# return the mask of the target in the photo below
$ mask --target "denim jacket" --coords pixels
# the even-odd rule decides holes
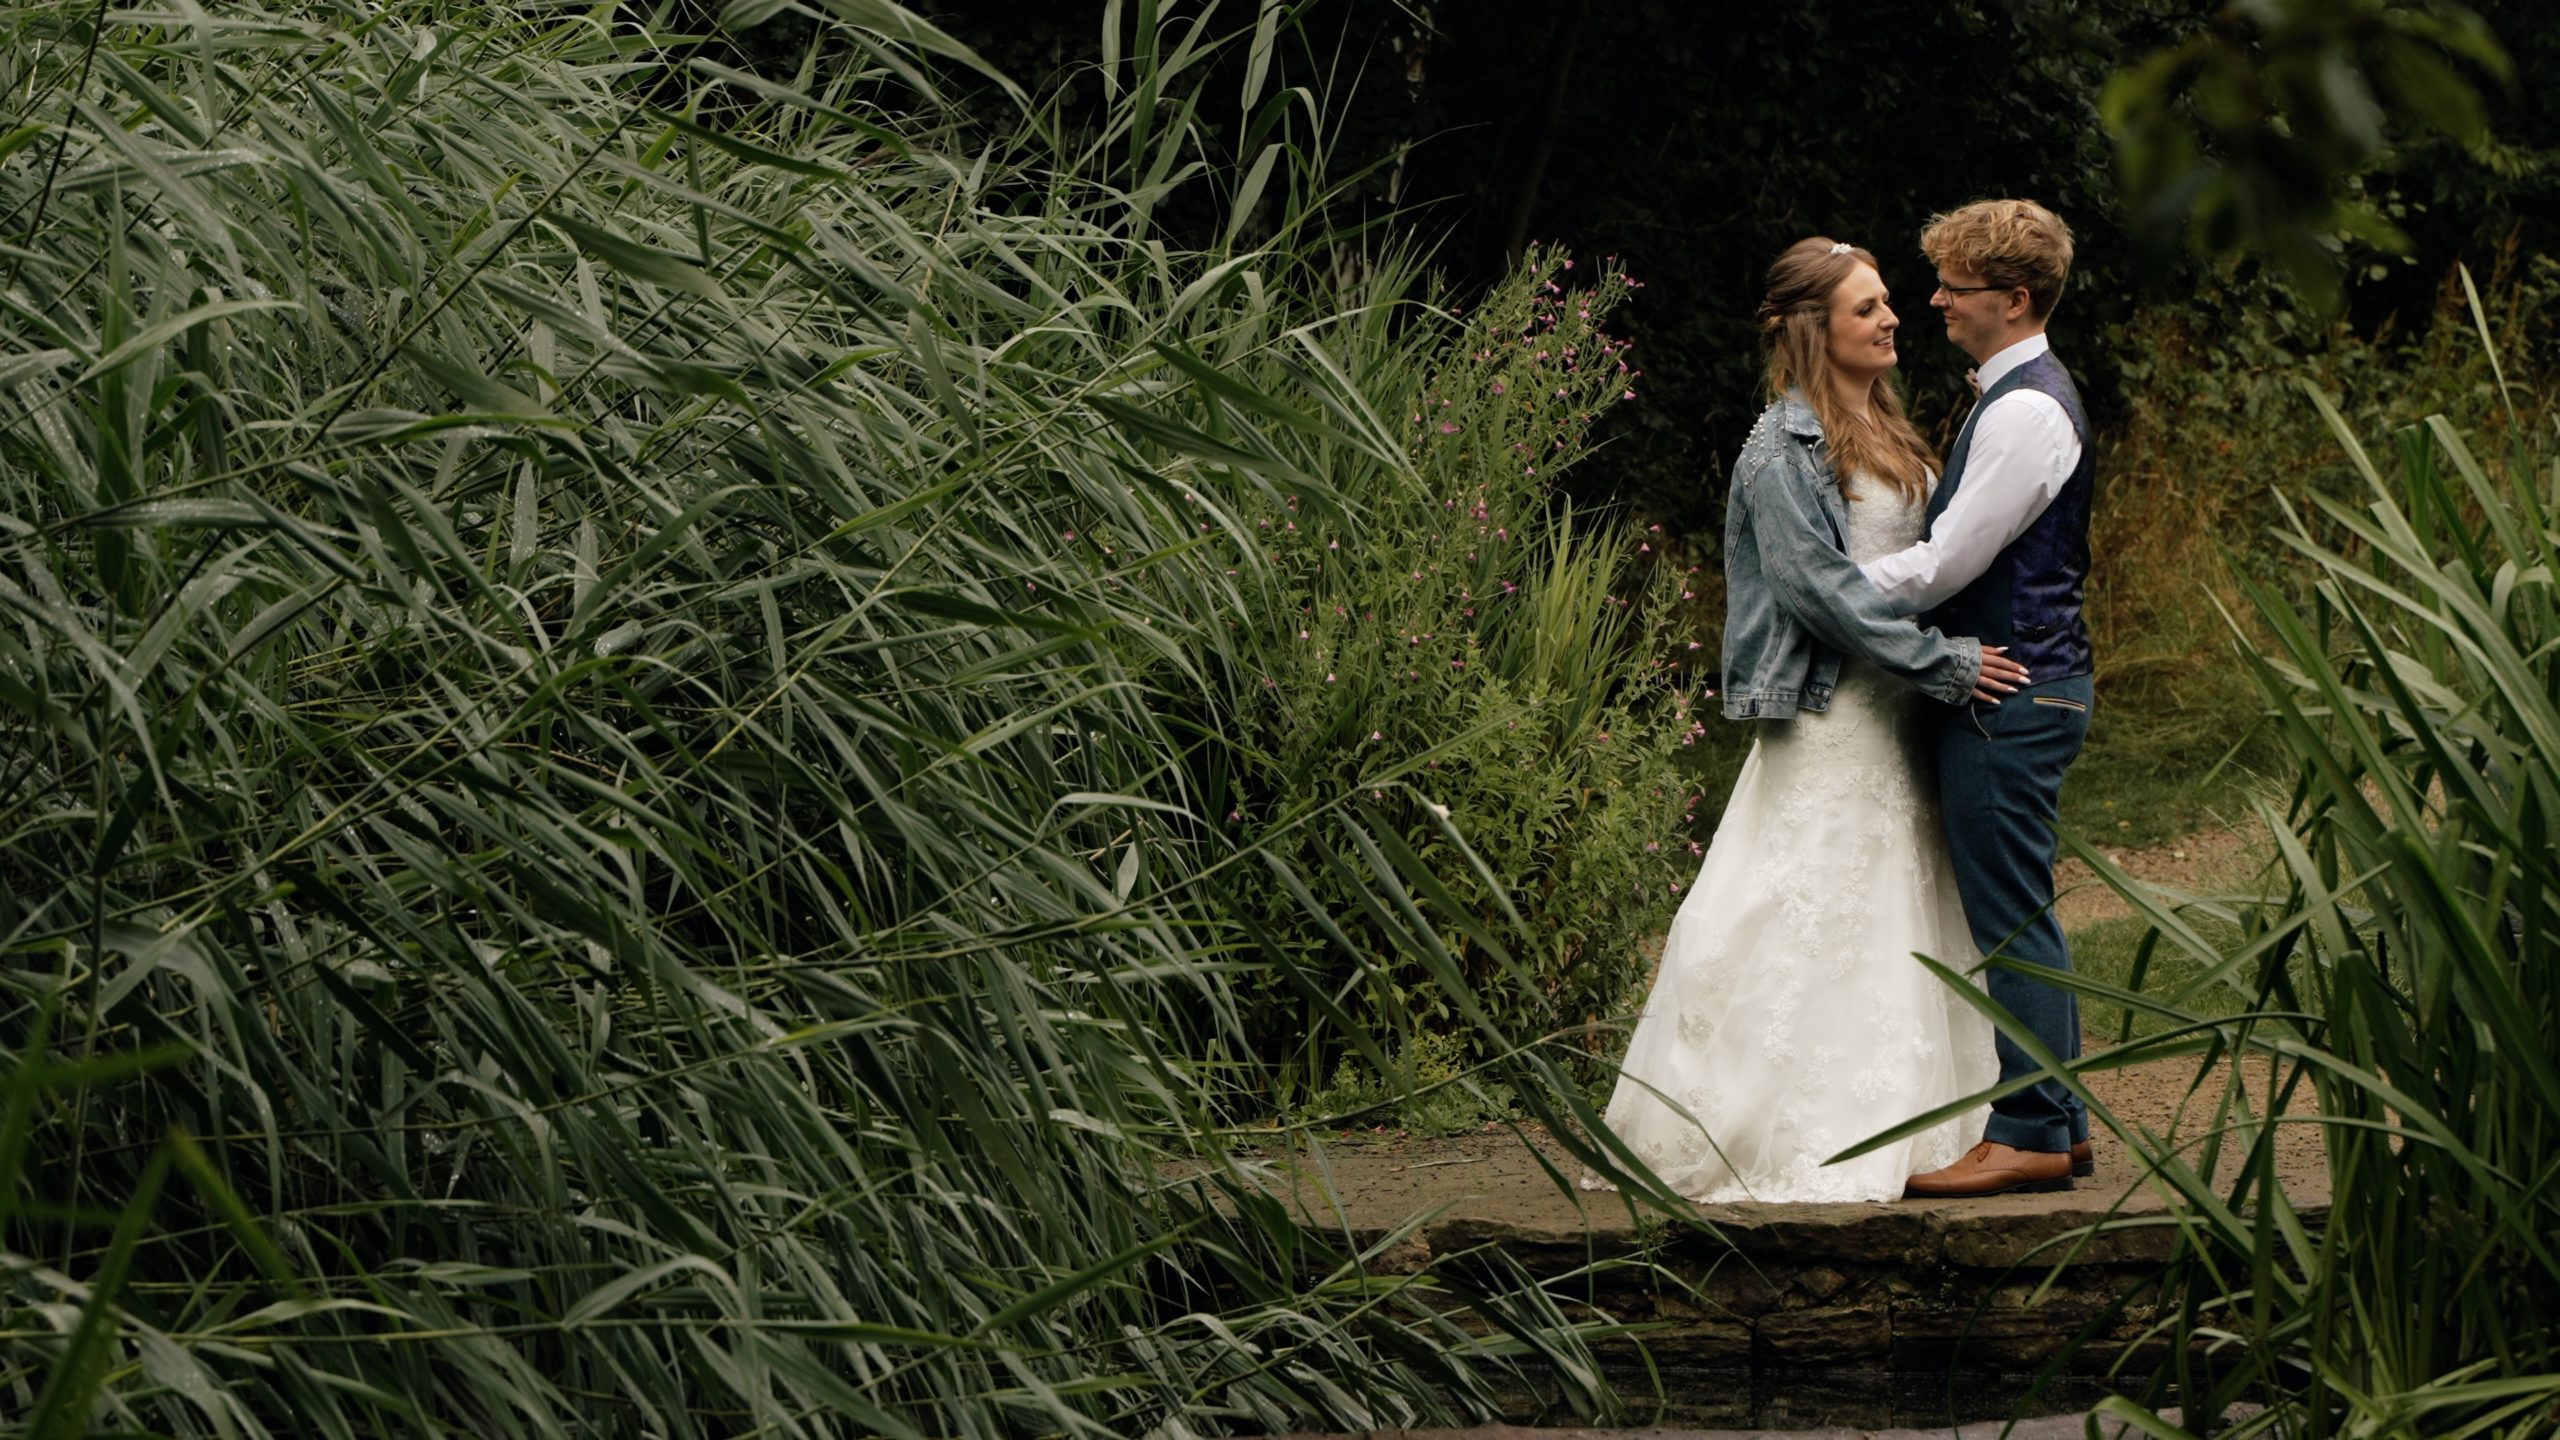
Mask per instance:
[[[1723,710],[1728,719],[1786,719],[1801,710],[1827,710],[1845,653],[1857,654],[1937,700],[1962,704],[1976,685],[1981,662],[1980,644],[1971,637],[1949,637],[1894,615],[1846,553],[1847,513],[1817,417],[1800,392],[1791,391],[1763,411],[1733,469],[1725,536],[1727,612],[1723,643]]]

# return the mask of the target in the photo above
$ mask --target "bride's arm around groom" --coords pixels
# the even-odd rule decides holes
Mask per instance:
[[[1725,713],[1732,718],[1783,718],[1798,708],[1818,708],[1836,683],[1839,655],[1857,655],[1943,703],[1962,704],[1983,680],[1983,649],[1975,639],[1924,629],[1894,609],[1864,576],[1845,550],[1846,516],[1838,485],[1820,454],[1820,425],[1800,394],[1792,392],[1767,408],[1744,447],[1733,472],[1725,535],[1727,594]]]
[[[1781,719],[1827,708],[1844,656],[1856,656],[1950,706],[1973,699],[1996,703],[2025,679],[1999,648],[1921,626],[1897,612],[1860,572],[1850,553],[1849,505],[1900,501],[1907,507],[1924,496],[1935,458],[1908,422],[1888,374],[1896,365],[1898,320],[1874,256],[1844,242],[1814,236],[1790,247],[1773,266],[1757,319],[1769,346],[1769,405],[1753,428],[1734,467],[1726,520],[1727,613],[1724,649],[1724,713],[1731,719]]]

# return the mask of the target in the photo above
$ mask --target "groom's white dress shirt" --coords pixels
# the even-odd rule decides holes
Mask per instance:
[[[1975,419],[1963,475],[1959,487],[1922,541],[1859,567],[1898,614],[1915,614],[1944,603],[1985,572],[2000,553],[2028,529],[2057,496],[2080,461],[2081,443],[2059,402],[2038,390],[2018,388],[1987,402]],[[2010,371],[2050,350],[2046,336],[2040,332],[2003,349],[1979,365],[1978,386],[1985,393]]]

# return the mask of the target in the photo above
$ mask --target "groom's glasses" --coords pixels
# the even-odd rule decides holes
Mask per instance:
[[[1953,295],[2006,290],[2020,288],[2015,286],[1989,284],[1968,286],[1951,284],[1941,279],[1937,287],[1937,292]]]

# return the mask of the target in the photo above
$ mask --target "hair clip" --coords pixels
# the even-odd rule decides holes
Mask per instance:
[[[1834,242],[1829,249],[1830,254],[1836,255],[1849,253],[1854,247],[1846,242]]]

